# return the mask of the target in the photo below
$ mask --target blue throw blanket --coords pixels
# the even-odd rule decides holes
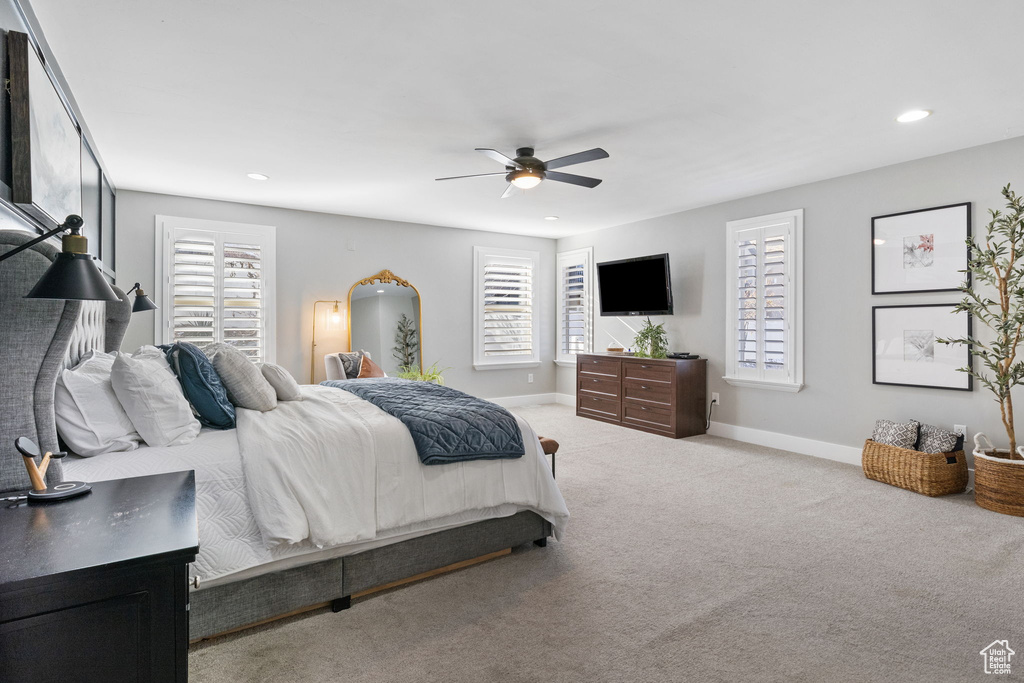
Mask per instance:
[[[485,459],[508,459],[521,457],[525,452],[521,431],[514,417],[502,407],[453,389],[431,383],[391,378],[360,379],[323,381],[322,385],[342,389],[370,402],[403,422],[410,431],[422,464],[430,465]]]

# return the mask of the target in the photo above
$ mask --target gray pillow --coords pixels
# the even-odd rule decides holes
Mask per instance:
[[[233,405],[243,408],[265,412],[277,407],[277,394],[274,388],[263,375],[257,366],[244,354],[233,346],[221,342],[206,347],[204,351],[212,363],[228,393],[228,397]]]
[[[264,363],[260,365],[260,369],[263,375],[274,388],[279,401],[293,401],[302,399],[300,388],[298,384],[291,374],[285,369],[279,365],[268,363]]]
[[[917,450],[926,453],[947,453],[954,450],[959,438],[957,433],[935,426],[922,423],[920,426],[919,440]]]
[[[338,353],[337,355],[341,360],[345,371],[346,379],[353,379],[359,376],[362,359],[365,356],[371,355],[361,349],[360,351],[345,353]]]
[[[872,440],[877,443],[913,450],[917,442],[919,423],[912,420],[906,423],[898,423],[887,420],[878,420],[875,424]]]

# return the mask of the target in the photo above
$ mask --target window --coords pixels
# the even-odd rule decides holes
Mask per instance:
[[[556,364],[574,364],[576,354],[592,351],[593,325],[592,315],[593,301],[592,247],[557,254],[558,303]]]
[[[474,334],[474,367],[479,370],[505,368],[539,364],[539,347],[534,302],[534,277],[540,254],[535,252],[476,247],[474,251],[475,279]]]
[[[274,362],[275,355],[275,227],[157,216],[157,296],[160,306],[155,337],[159,343],[186,341],[201,347],[217,342],[223,342],[236,347],[255,362]]]
[[[724,378],[729,384],[797,392],[803,387],[802,350],[802,237],[803,209],[727,223],[727,373]]]

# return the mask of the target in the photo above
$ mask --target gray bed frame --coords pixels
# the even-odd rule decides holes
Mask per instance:
[[[122,303],[32,300],[23,298],[59,252],[51,244],[41,243],[0,265],[0,445],[0,492],[30,489],[30,482],[20,457],[11,446],[18,436],[29,436],[45,450],[59,451],[54,415],[54,386],[59,369],[75,364],[91,350],[118,351],[131,317],[131,304],[123,292],[115,287]],[[196,640],[247,626],[330,601],[336,611],[349,607],[353,594],[507,548],[533,543],[544,547],[552,525],[533,512],[524,511],[508,517],[487,520],[337,558],[270,572],[238,581],[191,591],[190,640]],[[29,232],[0,230],[0,254],[34,238]],[[50,483],[60,482],[63,473],[55,461],[46,474]]]

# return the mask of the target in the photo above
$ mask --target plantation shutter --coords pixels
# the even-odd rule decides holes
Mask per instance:
[[[533,337],[533,262],[529,259],[507,257],[489,256],[483,266],[483,354],[484,358],[505,357],[523,357],[532,358],[534,354]]]
[[[264,228],[264,233],[233,230],[220,231],[171,226],[164,226],[165,249],[164,270],[165,275],[162,317],[164,329],[162,342],[186,341],[203,348],[215,342],[222,342],[234,346],[254,362],[266,362],[272,357],[269,346],[273,301],[268,296],[274,269],[268,267],[268,259],[273,255],[273,228]]]
[[[239,349],[254,362],[262,362],[264,358],[261,291],[262,281],[261,272],[262,250],[259,245],[240,242],[226,242],[223,247],[222,300],[223,341]]]
[[[573,361],[576,354],[589,352],[591,348],[592,330],[592,314],[591,249],[582,249],[577,251],[561,253],[558,258],[559,311],[558,316],[558,360]]]
[[[792,364],[788,362],[792,324],[792,302],[787,290],[791,275],[787,258],[788,245],[793,236],[789,223],[736,231],[733,240],[733,254],[736,276],[734,313],[736,317],[735,361],[737,369],[736,375],[765,379],[791,374]]]
[[[173,241],[173,268],[171,282],[173,309],[172,336],[170,341],[187,341],[202,348],[217,341],[215,313],[217,306],[216,244],[214,240],[200,237],[179,237]]]

